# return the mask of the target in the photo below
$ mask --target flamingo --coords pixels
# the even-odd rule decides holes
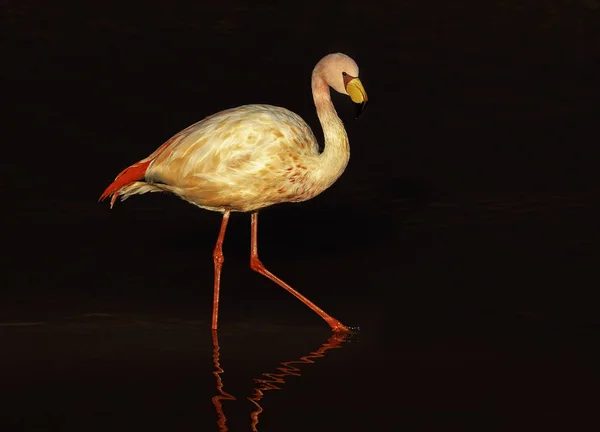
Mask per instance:
[[[99,201],[109,197],[111,210],[119,195],[122,201],[133,195],[151,192],[170,192],[200,208],[222,213],[222,221],[213,254],[214,266],[214,287],[212,329],[217,330],[221,271],[224,261],[222,246],[231,212],[251,212],[251,244],[250,267],[279,285],[296,297],[326,321],[334,331],[349,332],[348,328],[265,268],[258,255],[258,212],[262,209],[282,202],[300,202],[313,198],[331,186],[343,173],[349,160],[349,143],[346,131],[332,103],[329,88],[349,96],[357,106],[357,118],[364,109],[368,100],[366,92],[358,76],[360,70],[354,60],[342,53],[333,53],[322,58],[313,69],[311,83],[314,102],[319,120],[323,130],[325,143],[323,152],[319,152],[318,143],[310,127],[301,117],[285,108],[263,104],[244,105],[213,114],[177,133],[149,156],[124,169],[101,195]]]

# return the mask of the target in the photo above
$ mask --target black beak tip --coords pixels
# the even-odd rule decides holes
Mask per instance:
[[[357,118],[361,115],[365,108],[367,104],[366,100],[365,102],[355,104],[356,109],[356,113],[354,119],[359,119]]]

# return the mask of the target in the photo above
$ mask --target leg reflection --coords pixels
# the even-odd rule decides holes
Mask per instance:
[[[315,363],[315,359],[324,357],[326,352],[331,349],[340,348],[345,341],[350,337],[349,333],[334,333],[318,350],[302,357],[298,360],[283,362],[276,369],[279,373],[263,373],[264,378],[255,378],[254,380],[257,385],[254,389],[252,396],[247,398],[256,406],[256,410],[251,413],[251,427],[253,432],[258,432],[257,426],[259,421],[259,415],[264,411],[259,402],[264,396],[266,391],[273,390],[279,390],[285,382],[284,377],[289,376],[301,376],[301,369],[295,365],[309,364]]]
[[[301,376],[301,370],[298,366],[315,363],[316,359],[323,358],[329,350],[341,347],[350,337],[350,333],[333,333],[321,346],[318,350],[311,352],[297,360],[282,362],[275,368],[276,373],[263,373],[261,378],[254,378],[256,385],[251,396],[247,398],[253,403],[256,408],[251,414],[251,428],[253,432],[258,432],[257,426],[259,422],[259,416],[263,411],[260,401],[265,396],[265,392],[271,390],[279,390],[285,382],[284,377],[289,376]],[[220,364],[220,350],[217,331],[212,332],[214,352],[213,353],[213,359],[215,370],[212,372],[216,379],[216,385],[218,393],[212,399],[218,418],[217,423],[221,432],[228,431],[227,420],[223,410],[222,401],[227,400],[232,401],[237,399],[223,390],[223,383],[221,375],[224,371]]]
[[[215,395],[212,400],[216,410],[218,419],[217,423],[221,432],[229,431],[226,425],[227,420],[223,411],[222,400],[236,400],[233,396],[223,390],[223,384],[221,375],[224,371],[220,365],[220,351],[217,330],[212,330],[213,348],[213,360],[215,368],[213,374],[216,378],[216,386],[219,394]]]

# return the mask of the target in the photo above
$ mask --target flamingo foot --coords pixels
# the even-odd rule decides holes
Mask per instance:
[[[329,317],[331,318],[326,320],[332,329],[334,333],[351,333],[352,331],[338,320],[332,317]]]

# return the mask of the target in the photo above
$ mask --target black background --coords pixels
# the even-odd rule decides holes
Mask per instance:
[[[168,195],[150,194],[117,203],[113,211],[96,199],[120,170],[146,156],[176,132],[218,110],[248,103],[270,103],[299,113],[322,139],[310,92],[310,72],[324,54],[341,51],[356,59],[371,102],[361,119],[353,120],[353,106],[341,94],[332,96],[351,140],[351,163],[336,185],[309,202],[270,208],[260,214],[259,244],[264,265],[359,333],[265,397],[259,430],[466,430],[539,430],[587,422],[594,408],[597,328],[599,182],[597,178],[600,24],[600,3],[594,0],[342,2],[96,2],[3,1],[2,76],[4,109],[2,158],[4,251],[0,305],[3,372],[11,402],[0,411],[2,430],[116,430],[153,428],[218,430],[211,398],[216,394],[209,324],[212,298],[212,251],[221,218]],[[234,214],[225,238],[220,337],[224,387],[238,399],[224,402],[230,430],[249,430],[253,378],[317,349],[329,336],[327,325],[283,290],[249,269],[249,216]]]

